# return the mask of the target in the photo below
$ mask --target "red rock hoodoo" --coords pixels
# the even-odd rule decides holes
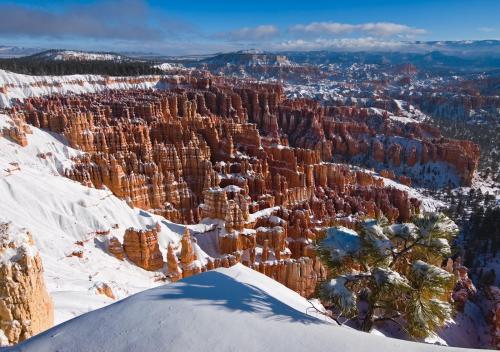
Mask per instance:
[[[163,258],[159,248],[156,230],[153,229],[149,230],[137,230],[130,228],[126,230],[124,237],[123,248],[126,255],[132,262],[146,270],[157,270],[163,268]]]
[[[337,160],[359,161],[406,185],[416,181],[408,169],[443,163],[450,165],[462,183],[469,184],[478,162],[479,148],[473,143],[442,138],[437,130],[423,124],[408,124],[404,127],[382,116],[372,116],[367,109],[344,106],[325,106],[308,99],[286,99],[279,84],[249,82],[214,76],[204,72],[194,71],[188,74],[164,78],[170,88],[165,90],[145,90],[107,91],[103,93],[30,98],[10,111],[20,121],[63,134],[71,146],[87,153],[76,158],[74,167],[66,171],[66,176],[87,186],[99,188],[106,187],[133,206],[161,215],[175,223],[194,224],[205,218],[217,221],[216,238],[219,256],[204,263],[195,254],[192,237],[187,231],[182,238],[179,262],[173,245],[167,248],[167,274],[175,280],[220,266],[228,266],[241,261],[307,296],[313,292],[316,282],[324,277],[324,269],[316,258],[314,248],[320,228],[334,224],[349,224],[358,218],[384,215],[390,221],[406,221],[419,210],[420,201],[399,189],[384,186],[384,180],[368,171],[356,170],[345,164],[332,163]],[[110,240],[109,251],[121,260],[125,255],[136,264],[148,270],[158,270],[164,265],[155,230],[138,231],[130,229],[125,232],[122,254],[118,240]]]

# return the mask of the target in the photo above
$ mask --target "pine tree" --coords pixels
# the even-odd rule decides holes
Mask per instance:
[[[458,226],[442,213],[426,213],[415,218],[412,223],[388,225],[385,219],[364,221],[357,232],[341,227],[330,229],[326,237],[320,244],[320,251],[332,270],[332,279],[326,283],[322,291],[325,302],[330,302],[338,314],[358,320],[360,328],[365,331],[370,331],[374,324],[383,321],[391,321],[400,325],[412,337],[421,338],[429,335],[445,323],[452,315],[450,299],[455,280],[454,275],[441,268],[442,260],[451,255],[449,242],[458,232]],[[359,307],[367,307],[363,311]]]

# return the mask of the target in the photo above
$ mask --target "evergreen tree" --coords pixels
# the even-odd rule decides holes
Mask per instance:
[[[114,76],[134,76],[141,75],[162,74],[165,73],[156,67],[154,62],[150,61],[146,62],[136,61],[103,61],[89,60],[78,61],[74,60],[64,61],[58,61],[44,60],[39,58],[27,57],[18,58],[0,59],[0,69],[22,74],[35,75],[60,75],[83,74],[96,74]]]
[[[382,321],[392,321],[402,326],[410,336],[419,338],[427,336],[434,332],[452,316],[452,307],[449,302],[455,281],[454,275],[441,268],[442,261],[451,255],[449,242],[458,232],[458,226],[442,213],[426,213],[415,218],[412,223],[388,225],[385,219],[363,221],[358,232],[340,227],[330,229],[326,237],[320,244],[320,251],[331,269],[333,279],[326,283],[322,291],[325,301],[329,301],[340,315],[358,319],[361,330],[369,331],[375,323]]]

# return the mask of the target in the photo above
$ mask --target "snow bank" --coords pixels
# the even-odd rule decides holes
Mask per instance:
[[[464,350],[415,343],[372,335],[334,324],[327,318],[316,313],[312,303],[275,281],[238,263],[237,265],[227,269],[222,268],[185,279],[176,283],[148,290],[98,310],[89,313],[55,327],[18,345],[15,351],[144,351],[236,351],[323,351],[328,350],[350,352],[377,351],[447,351],[451,352]]]

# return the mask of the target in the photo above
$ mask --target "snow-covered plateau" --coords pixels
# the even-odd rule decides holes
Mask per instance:
[[[118,54],[110,53],[90,52],[70,50],[50,50],[37,54],[36,57],[50,60],[59,61],[77,60],[84,61],[82,60],[97,61],[121,61],[129,58],[127,58]]]
[[[0,108],[9,107],[12,99],[16,99],[23,100],[29,97],[49,95],[51,94],[82,93],[92,93],[115,89],[144,89],[156,87],[161,85],[162,76],[117,77],[110,77],[99,75],[80,75],[58,76],[33,76],[14,73],[0,69]]]

